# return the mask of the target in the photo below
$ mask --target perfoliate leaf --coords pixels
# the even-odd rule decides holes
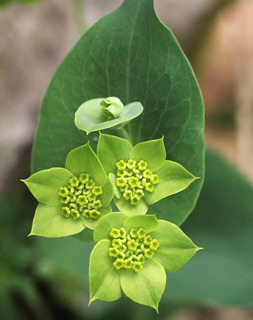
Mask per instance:
[[[179,163],[196,176],[203,178],[204,150],[203,127],[203,104],[199,88],[192,70],[182,51],[171,32],[160,22],[155,12],[152,0],[126,0],[120,8],[114,12],[101,19],[82,37],[60,65],[44,97],[40,114],[40,120],[33,151],[33,172],[52,167],[63,167],[64,161],[69,151],[85,143],[88,139],[86,135],[75,128],[74,115],[80,105],[85,101],[101,97],[116,96],[126,105],[134,101],[140,101],[144,107],[144,112],[125,127],[132,140],[133,144],[143,141],[159,138],[164,135],[164,140],[168,158]],[[198,180],[183,193],[162,200],[162,209],[157,207],[158,216],[171,220],[179,224],[188,216],[194,206],[200,190],[202,180]],[[90,142],[94,145],[94,135],[90,134]]]
[[[63,237],[76,234],[82,231],[85,227],[82,219],[78,220],[73,220],[72,218],[68,218],[64,217],[61,213],[61,207],[51,207],[41,203],[37,207],[33,220],[32,229],[30,235],[34,235],[52,238]]]
[[[26,185],[35,198],[40,202],[46,204],[50,206],[61,206],[60,199],[58,194],[59,188],[64,186],[68,184],[69,180],[73,176],[71,172],[63,168],[52,168],[47,170],[43,170],[39,172],[34,174],[27,179],[26,180],[22,180]]]
[[[94,248],[90,256],[89,274],[90,288],[90,303],[95,300],[112,301],[116,300],[120,298],[122,293],[120,286],[120,273],[114,267],[112,263],[112,258],[108,255],[108,251],[110,247],[110,240],[101,240]]]
[[[75,114],[75,124],[77,128],[81,130],[86,132],[87,134],[91,132],[96,131],[102,130],[110,128],[117,129],[116,125],[117,126],[121,124],[122,125],[127,122],[135,118],[140,115],[143,110],[143,106],[138,102],[134,102],[129,104],[125,106],[120,114],[117,118],[109,120],[105,115],[102,108],[100,104],[103,99],[94,99],[88,101],[84,103],[80,106]]]
[[[158,312],[158,305],[160,301],[162,295],[165,288],[166,280],[166,274],[163,267],[157,261],[153,260],[146,260],[143,269],[139,272],[135,272],[132,270],[125,270],[127,269],[121,271],[120,279],[121,287],[126,296],[132,300],[138,303],[152,307]]]
[[[155,253],[154,258],[156,260],[162,265],[167,272],[174,272],[183,267],[187,261],[191,259],[194,254],[201,248],[196,247],[194,244],[176,225],[166,221],[158,220],[158,227],[150,233],[151,237],[157,239],[159,243],[159,247]]]

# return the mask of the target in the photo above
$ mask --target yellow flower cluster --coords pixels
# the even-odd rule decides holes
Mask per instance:
[[[61,214],[67,218],[70,216],[74,219],[78,219],[81,215],[88,219],[92,219],[96,220],[101,215],[98,209],[102,207],[101,201],[97,197],[102,194],[102,186],[96,186],[94,181],[90,178],[88,173],[81,173],[80,178],[74,177],[70,178],[68,186],[59,188],[58,193],[61,199],[60,200],[63,205],[61,210]]]
[[[145,229],[141,228],[132,228],[128,235],[126,231],[123,227],[119,229],[114,228],[111,230],[110,235],[112,238],[112,245],[109,249],[109,256],[115,258],[113,265],[118,271],[123,268],[127,269],[131,269],[137,272],[141,271],[146,258],[151,259],[158,248],[159,244],[157,240],[148,235]]]
[[[116,183],[119,189],[122,192],[124,199],[129,200],[131,205],[138,205],[139,201],[144,195],[145,191],[149,192],[153,192],[155,187],[159,183],[159,179],[157,174],[153,174],[152,171],[147,168],[147,162],[142,160],[137,163],[133,160],[129,159],[128,162],[121,160],[116,163],[117,170],[117,174]]]

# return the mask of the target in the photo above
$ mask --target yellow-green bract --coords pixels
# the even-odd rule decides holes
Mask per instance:
[[[110,203],[113,197],[113,188],[99,160],[94,152],[88,143],[71,151],[67,156],[65,168],[53,168],[37,172],[27,179],[23,180],[33,195],[40,202],[36,210],[30,235],[35,235],[47,237],[63,237],[79,233],[86,227],[92,230],[101,217],[111,211]]]
[[[97,151],[98,156],[105,170],[113,184],[115,196],[114,201],[119,210],[129,215],[144,214],[148,211],[148,206],[153,204],[166,197],[184,190],[197,178],[195,177],[181,165],[173,161],[166,160],[166,153],[163,138],[159,139],[142,142],[134,146],[127,140],[115,136],[100,134]]]
[[[92,252],[90,258],[89,274],[90,288],[90,303],[95,300],[112,301],[119,299],[123,293],[129,298],[138,303],[152,307],[158,311],[158,305],[166,285],[166,272],[173,272],[179,269],[200,249],[175,225],[167,221],[159,220],[153,215],[136,215],[131,217],[119,212],[109,214],[102,218],[98,223],[94,231],[94,241],[97,243]],[[146,255],[144,260],[142,252],[149,251],[154,252],[150,255]],[[113,248],[120,249],[118,253],[112,250]],[[116,244],[115,239],[120,241]],[[152,240],[154,245],[150,246]]]

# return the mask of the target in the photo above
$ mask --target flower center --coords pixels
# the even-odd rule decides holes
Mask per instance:
[[[141,271],[146,258],[151,259],[158,248],[159,244],[157,240],[148,235],[145,229],[141,228],[138,229],[132,228],[128,234],[124,228],[117,229],[113,228],[110,233],[110,235],[112,238],[112,243],[109,249],[109,256],[115,258],[113,265],[118,271],[123,268],[127,269],[131,269],[137,272]]]
[[[136,165],[136,161],[131,159],[126,162],[121,160],[116,163],[117,170],[117,174],[116,183],[124,198],[129,201],[133,205],[138,205],[139,201],[144,195],[145,191],[149,192],[153,192],[155,187],[159,183],[159,179],[157,174],[153,174],[152,171],[147,168],[147,162],[141,160]]]
[[[61,212],[62,215],[67,218],[70,216],[75,220],[80,218],[81,214],[84,218],[97,220],[100,215],[100,211],[98,209],[102,207],[101,201],[96,198],[103,193],[101,186],[96,186],[93,180],[89,178],[89,173],[81,173],[80,177],[78,178],[74,176],[69,181],[68,186],[64,187],[60,187],[58,193],[60,197],[60,201],[63,205]]]

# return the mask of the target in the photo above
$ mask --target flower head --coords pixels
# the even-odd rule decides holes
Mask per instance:
[[[135,302],[153,307],[157,310],[159,302],[165,288],[166,280],[166,272],[173,272],[179,269],[200,249],[175,225],[169,222],[163,220],[159,220],[153,215],[136,215],[130,217],[122,213],[111,213],[102,218],[98,223],[94,232],[94,241],[97,243],[91,254],[89,271],[90,287],[90,302],[96,300],[113,301],[118,299],[123,293]]]
[[[141,271],[146,258],[151,259],[159,246],[159,242],[155,239],[152,239],[151,235],[146,235],[146,230],[141,227],[137,229],[132,227],[128,233],[122,226],[120,229],[113,228],[110,233],[110,235],[112,238],[112,243],[109,249],[109,256],[116,258],[113,265],[118,271],[123,268],[127,269],[131,269],[137,272]]]
[[[113,184],[115,196],[114,201],[119,210],[129,215],[144,214],[148,210],[148,206],[166,197],[179,192],[187,188],[196,178],[178,163],[172,161],[166,160],[166,153],[163,138],[144,142],[132,146],[128,140],[113,136],[100,134],[97,151],[98,156]]]
[[[122,113],[124,109],[123,103],[116,97],[109,97],[105,99],[103,99],[100,103],[100,104],[102,107],[102,111],[104,114],[108,119],[109,120],[117,118],[119,118]]]
[[[27,179],[23,180],[31,192],[39,202],[34,218],[31,235],[38,235],[48,237],[61,237],[78,233],[82,231],[85,227],[93,229],[101,217],[111,211],[110,203],[113,197],[113,188],[97,156],[88,144],[85,145],[71,151],[68,155],[66,161],[66,168],[53,168],[37,172]]]

